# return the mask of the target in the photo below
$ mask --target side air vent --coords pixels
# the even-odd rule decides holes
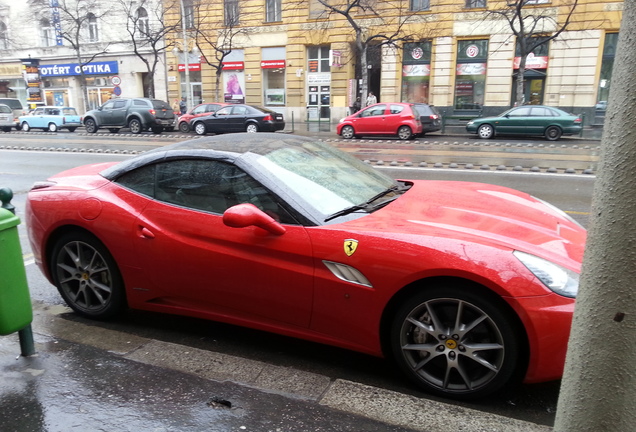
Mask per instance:
[[[344,264],[328,261],[323,261],[326,267],[338,278],[345,281],[369,287],[372,287],[371,283],[368,280],[361,272],[354,268]]]

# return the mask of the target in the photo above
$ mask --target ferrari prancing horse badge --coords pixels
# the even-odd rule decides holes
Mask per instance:
[[[344,241],[344,250],[347,256],[350,256],[354,254],[356,250],[358,245],[358,241],[353,239],[348,239]]]

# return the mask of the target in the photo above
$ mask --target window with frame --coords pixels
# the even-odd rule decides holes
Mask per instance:
[[[46,47],[55,45],[55,31],[49,19],[43,18],[39,21],[40,27],[40,45]]]
[[[149,18],[148,13],[146,9],[141,7],[136,10],[137,20],[137,28],[140,33],[143,37],[147,37],[150,33],[149,24]]]
[[[465,8],[485,8],[486,6],[486,0],[466,0]]]
[[[6,25],[4,22],[0,21],[0,49],[8,49],[9,47],[8,34],[8,30]]]
[[[266,0],[266,22],[277,22],[282,21],[282,15],[281,6],[282,0]]]
[[[426,11],[430,9],[430,0],[410,0],[410,10],[413,11]]]
[[[88,34],[88,38],[89,42],[98,42],[99,40],[98,25],[97,18],[93,13],[89,13],[87,16]]]
[[[238,0],[224,0],[224,21],[226,26],[237,26],[239,23],[239,4]]]
[[[182,19],[184,20],[186,28],[190,29],[194,28],[195,24],[195,19],[194,21],[195,14],[194,5],[192,0],[183,0],[183,15]]]

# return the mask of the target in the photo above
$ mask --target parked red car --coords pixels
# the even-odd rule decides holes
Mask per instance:
[[[191,130],[190,125],[191,120],[196,117],[199,117],[211,114],[215,112],[222,107],[230,105],[226,103],[204,103],[198,105],[193,108],[187,113],[180,116],[178,120],[178,128],[180,132],[186,133]]]
[[[417,111],[414,104],[408,103],[378,103],[365,108],[364,109],[341,120],[337,127],[337,133],[346,139],[356,138],[362,136],[395,135],[404,140],[412,139],[422,133],[422,124],[420,119],[420,115]]]
[[[456,398],[479,398],[521,381],[536,382],[558,379],[562,374],[587,231],[562,211],[525,193],[494,185],[449,181],[395,180],[352,156],[314,138],[275,133],[241,133],[195,139],[152,150],[120,163],[100,163],[72,169],[35,184],[29,194],[24,214],[35,261],[74,311],[89,318],[106,319],[131,308],[203,318],[269,331],[394,359],[399,368],[416,384],[437,395]]]

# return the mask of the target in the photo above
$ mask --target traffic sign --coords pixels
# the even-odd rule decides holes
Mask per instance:
[[[118,76],[113,76],[111,79],[111,81],[114,86],[118,86],[120,85],[122,81],[120,77]]]
[[[113,90],[113,92],[116,96],[120,96],[122,93],[121,87],[119,86],[115,86]]]

